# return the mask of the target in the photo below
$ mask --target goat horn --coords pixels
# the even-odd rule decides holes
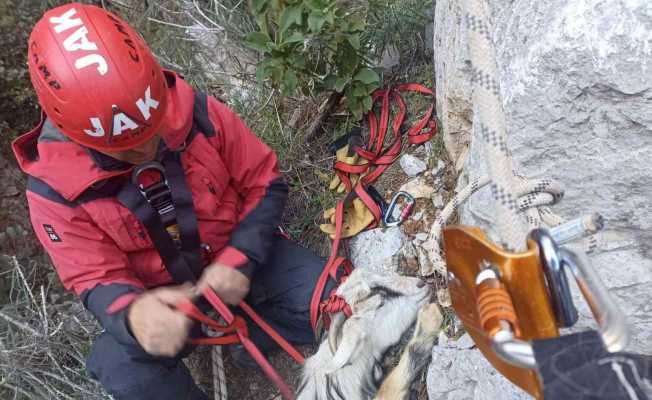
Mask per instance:
[[[331,321],[330,326],[328,332],[328,341],[331,352],[334,355],[336,351],[339,346],[339,337],[341,337],[342,328],[346,318],[345,314],[342,312],[337,312],[331,316]]]

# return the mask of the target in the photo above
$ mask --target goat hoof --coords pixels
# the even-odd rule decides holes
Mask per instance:
[[[435,303],[430,303],[421,307],[419,311],[417,323],[417,330],[432,335],[436,334],[439,330],[443,321],[443,317],[440,310],[439,306]]]

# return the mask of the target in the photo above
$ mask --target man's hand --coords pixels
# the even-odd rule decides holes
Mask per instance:
[[[245,298],[249,291],[250,283],[249,279],[242,273],[235,269],[219,263],[214,263],[205,269],[197,285],[197,289],[201,292],[208,287],[212,288],[219,297],[226,303],[232,305],[237,305]]]
[[[127,317],[132,334],[145,351],[151,355],[173,357],[181,351],[186,343],[192,321],[182,313],[172,307],[183,300],[190,299],[195,296],[192,286],[188,285],[158,288],[146,292],[137,298],[130,306]]]

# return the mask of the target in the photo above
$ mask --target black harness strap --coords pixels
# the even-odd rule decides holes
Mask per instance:
[[[181,239],[181,251],[195,277],[201,276],[201,245],[198,227],[198,223],[195,215],[192,194],[186,183],[185,176],[180,158],[180,152],[168,152],[162,161],[166,171],[166,176],[171,191],[172,201],[174,205],[176,213],[176,217]]]
[[[185,217],[177,217],[181,236],[183,251],[179,250],[160,220],[159,214],[131,180],[125,182],[117,194],[118,201],[133,213],[146,229],[166,268],[176,283],[195,282],[199,274],[200,265],[199,260],[200,255],[199,236],[197,229],[197,224],[192,201],[192,196],[186,185],[182,174],[179,178],[177,169],[177,175],[170,181],[171,191],[181,198],[181,204],[177,204],[173,196],[177,215],[181,214]],[[175,160],[166,163],[166,167],[175,163]],[[197,243],[193,250],[189,245]],[[180,164],[177,165],[183,175]],[[192,231],[194,221],[194,234]],[[173,156],[178,161],[178,156]],[[189,203],[185,198],[190,198]],[[178,194],[184,191],[188,193]]]

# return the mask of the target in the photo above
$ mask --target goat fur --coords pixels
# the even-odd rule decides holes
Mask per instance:
[[[340,325],[338,332],[331,331],[328,335],[335,335],[331,341],[336,343],[337,350],[333,353],[328,340],[322,341],[316,354],[306,360],[303,372],[302,381],[297,394],[297,400],[367,400],[374,397],[383,375],[381,364],[385,353],[393,346],[397,344],[403,335],[415,321],[419,309],[428,302],[430,295],[430,288],[419,279],[386,272],[381,273],[359,268],[355,270],[337,290],[337,294],[345,299],[351,308],[353,315]]]
[[[416,327],[412,337],[402,352],[400,360],[398,364],[384,380],[374,400],[407,400],[409,396],[411,383],[416,379],[418,375],[430,360],[435,340],[441,326],[443,319],[442,315],[437,304],[431,303],[423,306],[419,311]]]

